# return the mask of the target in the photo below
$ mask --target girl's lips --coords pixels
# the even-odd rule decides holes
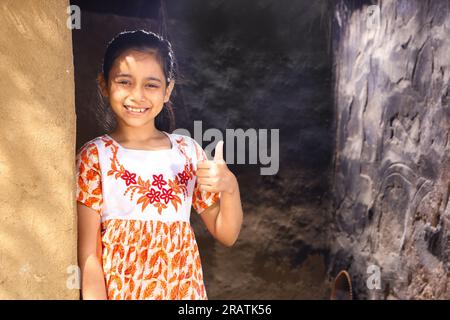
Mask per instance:
[[[139,108],[131,107],[131,108],[136,109],[146,109],[142,112],[138,111],[133,111],[131,110],[129,106],[124,105],[124,107],[126,111],[127,114],[136,116],[140,116],[146,114],[150,108]]]

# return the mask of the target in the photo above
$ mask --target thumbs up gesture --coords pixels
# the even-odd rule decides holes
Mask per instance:
[[[197,169],[196,174],[197,178],[197,182],[201,190],[211,192],[217,193],[221,192],[232,193],[236,190],[237,180],[233,173],[229,170],[223,157],[223,141],[219,141],[215,148],[214,160],[209,160],[199,161],[197,164]]]

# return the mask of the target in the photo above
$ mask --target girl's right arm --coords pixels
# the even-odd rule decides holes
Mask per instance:
[[[94,210],[78,202],[77,201],[78,221],[78,260],[81,271],[81,282],[82,300],[107,300],[107,295],[102,263],[102,248],[100,223],[101,219],[100,215]]]

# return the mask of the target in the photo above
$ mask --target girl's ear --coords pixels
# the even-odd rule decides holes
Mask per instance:
[[[171,80],[168,85],[166,89],[166,91],[164,99],[164,103],[168,102],[170,98],[172,91],[174,87],[175,81],[173,80]]]
[[[107,98],[109,96],[108,91],[107,85],[104,77],[102,73],[99,73],[97,76],[97,83],[103,96],[103,97]]]

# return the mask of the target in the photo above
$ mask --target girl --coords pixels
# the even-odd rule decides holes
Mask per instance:
[[[108,99],[118,124],[113,131],[88,142],[82,147],[77,155],[78,256],[82,278],[82,299],[207,299],[199,253],[193,230],[189,223],[191,206],[199,213],[208,230],[218,241],[227,246],[233,245],[239,234],[243,216],[237,179],[228,168],[222,156],[223,141],[218,143],[214,160],[208,161],[205,152],[193,139],[157,129],[164,108],[172,115],[169,101],[174,85],[174,57],[170,43],[154,33],[139,30],[121,33],[110,42],[105,53],[102,72],[98,79],[102,95]]]

